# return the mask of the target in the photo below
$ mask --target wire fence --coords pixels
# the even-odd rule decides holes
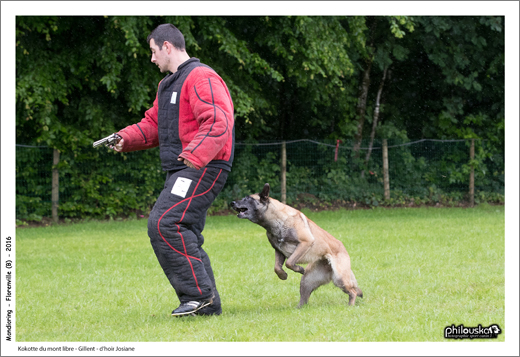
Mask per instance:
[[[146,211],[150,209],[164,184],[165,173],[161,169],[158,148],[142,151],[120,154],[105,148],[88,148],[72,153],[61,153],[58,165],[53,165],[53,148],[16,145],[16,219],[37,219],[43,216],[50,217],[52,209],[53,168],[59,172],[59,197],[55,203],[61,217],[112,216],[127,211]],[[358,201],[374,205],[384,201],[382,142],[377,140],[371,149],[364,141],[356,155],[351,141],[343,143],[330,141],[296,140],[285,142],[286,158],[286,173],[281,166],[283,142],[236,143],[234,164],[225,187],[214,205],[216,210],[226,208],[229,201],[260,191],[266,182],[270,184],[272,197],[280,199],[283,191],[282,174],[286,177],[286,198],[289,205],[305,196],[327,201],[339,200]],[[425,139],[411,142],[388,140],[388,171],[391,200],[439,200],[443,199],[463,200],[468,199],[471,171],[474,170],[474,190],[477,198],[495,198],[504,196],[504,155],[483,141],[475,141],[475,158],[470,160],[470,140],[437,140]],[[371,158],[366,160],[368,150]]]

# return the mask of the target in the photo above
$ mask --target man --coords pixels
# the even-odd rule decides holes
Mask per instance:
[[[234,153],[234,112],[232,100],[226,85],[220,76],[212,69],[186,53],[184,37],[176,27],[170,24],[161,24],[147,38],[152,54],[151,61],[158,66],[161,72],[169,72],[159,84],[156,99],[140,123],[128,126],[117,133],[123,138],[113,148],[121,153],[159,146],[162,169],[167,172],[165,185],[152,210],[148,222],[148,234],[154,251],[163,270],[176,292],[181,304],[171,314],[175,316],[194,315],[218,315],[222,312],[221,304],[209,258],[201,246],[205,240],[202,234],[208,209],[224,185],[232,165]]]

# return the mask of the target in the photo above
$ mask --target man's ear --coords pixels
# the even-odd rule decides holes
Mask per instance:
[[[260,198],[260,201],[263,203],[267,202],[269,197],[270,185],[267,183],[266,183],[263,188],[262,192],[259,194]]]
[[[166,50],[168,54],[172,54],[171,53],[174,48],[174,47],[170,42],[166,41],[164,41],[163,44],[163,48],[167,47],[166,48]]]

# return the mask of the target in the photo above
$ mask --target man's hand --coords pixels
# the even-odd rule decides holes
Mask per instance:
[[[124,144],[124,139],[122,138],[115,144],[117,145],[111,145],[110,148],[118,152],[122,152]]]
[[[191,162],[186,159],[184,159],[180,157],[178,157],[178,161],[183,161],[185,165],[189,167],[189,168],[196,169],[197,169]]]

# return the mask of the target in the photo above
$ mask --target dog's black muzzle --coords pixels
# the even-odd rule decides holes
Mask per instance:
[[[241,205],[241,204],[234,201],[230,203],[230,207],[236,212],[238,213],[237,216],[239,218],[245,218],[245,212],[248,211],[248,208]]]

